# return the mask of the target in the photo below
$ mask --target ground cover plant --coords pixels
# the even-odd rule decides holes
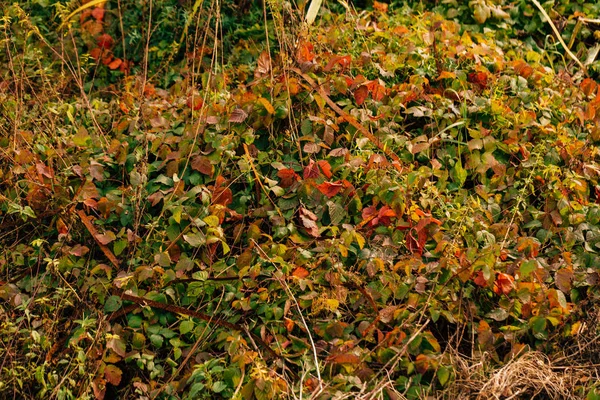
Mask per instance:
[[[201,1],[172,0],[59,2],[20,1],[3,8],[0,89],[0,397],[4,398],[270,399],[275,398],[343,399],[512,398],[598,398],[598,269],[600,265],[600,163],[599,7],[595,2],[371,2]]]

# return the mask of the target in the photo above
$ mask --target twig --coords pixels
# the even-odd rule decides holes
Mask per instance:
[[[532,0],[532,1],[540,11],[550,25],[558,41],[560,42],[571,59],[577,63],[584,73],[587,73],[587,69],[571,51],[562,38],[558,30],[547,13],[538,1],[539,0]]]

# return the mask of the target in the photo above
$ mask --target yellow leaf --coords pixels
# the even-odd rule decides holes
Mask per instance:
[[[365,244],[365,239],[363,236],[356,232],[354,232],[354,237],[361,250],[362,250]]]
[[[275,111],[273,107],[269,101],[266,98],[260,97],[258,100],[264,107],[267,111],[270,114],[274,114]]]
[[[339,301],[335,299],[329,299],[325,300],[326,307],[331,311],[336,311],[339,306]]]

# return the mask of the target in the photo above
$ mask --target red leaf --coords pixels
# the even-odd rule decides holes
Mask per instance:
[[[105,34],[100,35],[97,39],[96,38],[98,47],[102,48],[103,49],[107,49],[112,47],[114,42],[113,38],[108,34],[105,33]]]
[[[339,181],[335,182],[324,182],[316,186],[318,190],[329,198],[331,198],[338,194],[343,187],[343,184]]]
[[[482,88],[486,88],[488,84],[488,77],[486,73],[484,72],[479,71],[477,72],[469,73],[468,76],[468,81],[472,83],[476,84],[482,87]]]
[[[481,287],[487,287],[488,283],[484,278],[483,273],[482,271],[478,271],[476,276],[473,280],[475,284]]]
[[[318,177],[319,175],[319,169],[316,163],[312,160],[310,160],[309,165],[304,168],[303,175],[304,179],[313,179]]]
[[[359,106],[363,104],[367,97],[369,92],[368,87],[364,85],[360,85],[354,92],[354,95],[356,103]]]

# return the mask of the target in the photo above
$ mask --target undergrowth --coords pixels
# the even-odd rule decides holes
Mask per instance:
[[[49,3],[39,0],[8,5],[1,20],[0,139],[0,391],[3,398],[158,398],[162,399],[381,398],[597,398],[597,314],[600,235],[599,118],[597,4],[545,3],[550,24],[533,4],[496,2],[388,4],[373,2],[361,10],[344,1],[323,4],[314,25],[304,24],[307,2],[102,1]],[[556,25],[578,59],[567,58],[549,24]]]

